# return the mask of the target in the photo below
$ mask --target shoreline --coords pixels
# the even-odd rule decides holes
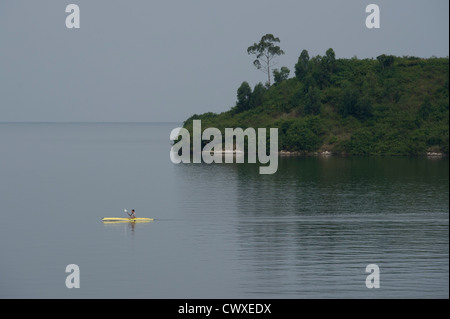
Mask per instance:
[[[450,155],[440,152],[429,152],[420,154],[408,155],[397,155],[387,154],[365,155],[351,154],[343,152],[341,153],[337,153],[329,151],[304,152],[298,151],[288,151],[283,150],[279,151],[279,156],[342,156],[346,157],[350,156],[371,157],[389,156],[398,157],[417,157],[440,158],[444,158]]]
[[[392,157],[425,157],[434,159],[443,158],[448,158],[450,154],[446,154],[442,152],[429,152],[420,154],[408,155],[376,154],[369,155],[351,154],[343,152],[338,153],[329,151],[317,151],[313,152],[299,151],[293,151],[281,150],[277,152],[279,157],[293,157],[310,156],[333,157],[354,157],[352,156],[361,157],[381,157],[385,156]],[[239,151],[233,150],[220,150],[215,151],[202,151],[199,153],[208,153],[212,155],[216,154],[220,154],[224,155],[229,154],[233,154],[233,156],[244,156],[248,154],[248,152]],[[193,154],[192,149],[190,154]]]

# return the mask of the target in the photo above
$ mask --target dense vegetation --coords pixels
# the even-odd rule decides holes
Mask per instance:
[[[302,51],[295,66],[295,76],[289,78],[290,70],[286,67],[273,70],[274,85],[258,83],[253,89],[247,82],[243,82],[237,90],[237,103],[229,110],[220,114],[210,113],[194,115],[185,121],[184,126],[191,131],[193,119],[202,119],[202,129],[209,127],[219,128],[224,135],[224,128],[247,127],[279,127],[279,150],[307,152],[325,151],[359,155],[418,155],[431,152],[449,153],[449,58],[434,58],[400,57],[381,55],[374,59],[336,59],[333,49],[328,49],[323,57],[319,55],[311,58],[306,50]]]

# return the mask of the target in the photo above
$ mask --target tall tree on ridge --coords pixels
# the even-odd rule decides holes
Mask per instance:
[[[247,54],[255,54],[256,58],[253,63],[257,69],[261,70],[267,74],[268,78],[268,85],[270,86],[271,80],[270,82],[271,67],[275,66],[274,58],[284,54],[284,52],[280,47],[274,44],[281,42],[279,38],[275,37],[271,34],[267,34],[261,37],[260,43],[255,43],[247,49]]]

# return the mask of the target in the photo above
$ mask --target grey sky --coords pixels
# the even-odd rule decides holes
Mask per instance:
[[[383,53],[396,55],[433,56],[449,56],[449,2],[445,0],[373,0],[369,1],[353,0],[344,1],[330,0],[225,0],[160,0],[120,0],[67,0],[1,0],[0,5],[0,121],[181,121],[195,113],[227,111],[235,103],[237,87],[246,79],[253,87],[258,81],[265,82],[265,76],[252,65],[254,57],[247,55],[246,48],[269,32],[281,39],[280,47],[287,53],[278,59],[278,67],[287,66],[293,76],[294,66],[302,49],[307,49],[311,55],[323,55],[328,48],[333,48],[337,57],[371,58]],[[81,29],[67,29],[65,7],[71,3],[79,4],[81,14]],[[379,4],[381,14],[381,29],[367,29],[365,7],[371,3]]]

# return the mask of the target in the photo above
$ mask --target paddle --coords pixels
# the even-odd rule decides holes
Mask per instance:
[[[128,213],[127,209],[124,209],[124,212],[128,214],[129,218],[137,218],[135,217],[134,217],[130,214]]]

